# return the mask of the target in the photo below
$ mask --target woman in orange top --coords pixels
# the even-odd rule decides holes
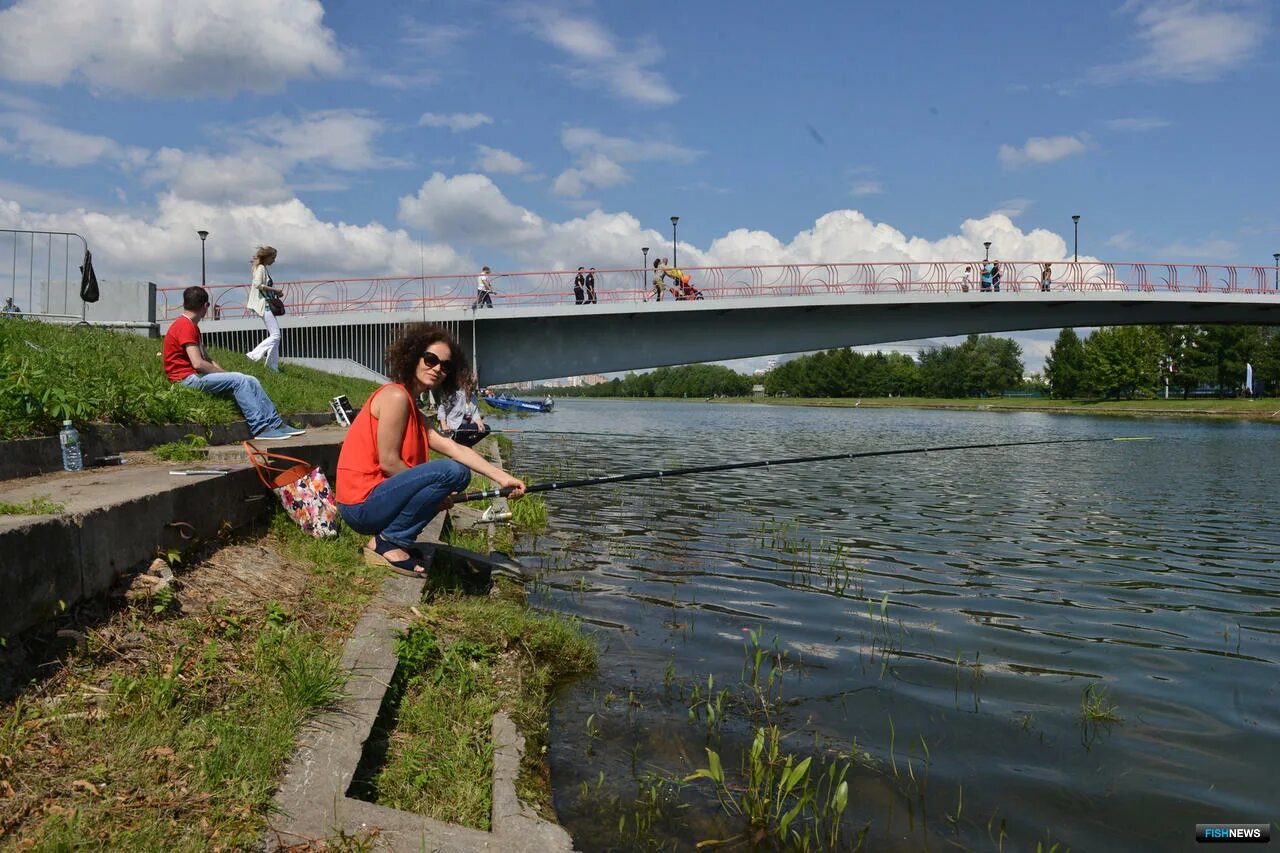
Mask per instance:
[[[428,389],[447,395],[457,391],[457,377],[467,369],[465,355],[445,330],[422,323],[407,328],[386,352],[392,382],[374,392],[350,426],[338,458],[336,500],[341,515],[349,526],[372,537],[364,550],[365,561],[411,576],[424,576],[426,571],[412,545],[422,530],[436,514],[452,505],[451,496],[467,487],[473,470],[493,480],[500,487],[512,487],[511,497],[523,495],[526,484],[486,460],[475,451],[428,429],[413,400]],[[428,461],[428,448],[449,458]]]

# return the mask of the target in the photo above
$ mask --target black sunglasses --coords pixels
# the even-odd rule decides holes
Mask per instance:
[[[422,361],[428,368],[439,367],[442,371],[447,372],[452,371],[453,363],[452,359],[441,359],[433,353],[429,352],[425,352],[421,357]]]

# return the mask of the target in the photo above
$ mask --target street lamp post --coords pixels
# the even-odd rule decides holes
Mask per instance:
[[[209,233],[207,230],[198,230],[197,233],[201,240],[202,266],[202,286],[206,286],[205,242]]]
[[[1080,219],[1080,215],[1073,215],[1072,217],[1074,229],[1074,248],[1073,252],[1074,258],[1074,262],[1078,262],[1078,224]]]
[[[648,272],[647,254],[649,250],[649,247],[642,247],[643,258],[642,267],[642,273],[640,279],[640,288],[643,294],[645,289]]]
[[[991,241],[985,241],[983,242],[985,254],[984,255],[984,261],[989,261],[989,252],[991,244]]]
[[[1280,292],[1280,252],[1272,254],[1275,260],[1275,288]]]
[[[679,217],[677,216],[671,216],[670,219],[673,230],[672,268],[678,268],[678,264],[676,232],[677,224]]]

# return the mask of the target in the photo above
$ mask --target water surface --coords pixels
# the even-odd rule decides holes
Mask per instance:
[[[679,777],[704,764],[707,745],[735,767],[757,724],[731,701],[723,726],[711,731],[688,713],[694,683],[742,694],[742,666],[752,631],[787,654],[777,721],[790,751],[828,761],[856,750],[871,757],[852,769],[847,838],[869,822],[869,849],[993,848],[1004,828],[1006,849],[1030,849],[1046,838],[1078,850],[1191,849],[1195,822],[1280,820],[1274,768],[1280,767],[1280,527],[1273,519],[1277,430],[1270,424],[1000,413],[561,400],[554,414],[498,423],[527,431],[515,436],[516,468],[541,480],[756,459],[931,445],[1147,435],[1155,441],[1008,448],[811,464],[583,489],[546,495],[552,530],[523,546],[525,564],[542,572],[534,603],[580,617],[596,631],[602,650],[600,674],[567,690],[554,711],[551,760],[557,812],[584,851],[636,846],[616,833],[619,815],[633,815],[637,781],[652,773]],[[703,788],[693,787],[677,824],[656,822],[653,838],[681,846],[734,831]],[[1082,695],[1102,689],[1123,720],[1101,725],[1081,720]],[[536,435],[533,431],[575,430],[606,435]]]

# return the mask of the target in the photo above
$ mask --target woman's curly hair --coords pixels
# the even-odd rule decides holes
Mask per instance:
[[[450,348],[452,368],[446,372],[439,388],[435,389],[437,396],[451,394],[458,389],[459,378],[470,369],[464,352],[453,337],[441,327],[425,323],[416,323],[405,328],[401,334],[387,349],[386,355],[389,377],[395,382],[403,385],[412,391],[418,363],[422,356],[433,343],[443,342]]]

